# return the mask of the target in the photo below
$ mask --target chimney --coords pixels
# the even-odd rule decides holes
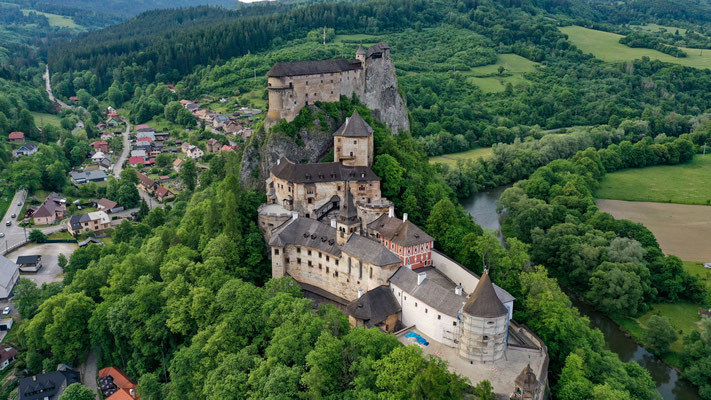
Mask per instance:
[[[335,217],[334,219],[333,217],[330,221],[330,226],[335,229],[336,227],[337,229],[337,225]]]
[[[278,159],[277,161],[277,165],[280,165],[280,160],[282,159]]]
[[[418,274],[418,283],[417,281],[418,287],[426,278],[426,272],[421,272],[419,273]]]
[[[129,390],[129,394],[130,394],[132,398],[136,398],[136,395],[135,390],[136,389],[132,388]]]
[[[394,214],[395,210],[394,205],[390,205],[389,209],[389,213],[388,214],[389,218],[392,218],[396,215]]]
[[[408,218],[408,214],[406,213],[404,213],[403,216],[403,222],[406,222]]]
[[[462,287],[460,282],[455,288],[455,294],[459,296],[462,296]]]
[[[358,298],[361,298],[363,294],[363,291],[360,287],[358,290]]]

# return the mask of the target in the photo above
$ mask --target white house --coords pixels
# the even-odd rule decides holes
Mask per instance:
[[[20,273],[19,269],[16,263],[3,256],[0,256],[0,299],[6,299],[10,298],[15,285],[19,279]]]

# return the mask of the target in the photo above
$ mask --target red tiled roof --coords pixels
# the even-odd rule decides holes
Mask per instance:
[[[148,187],[152,187],[155,185],[155,181],[150,178],[147,176],[141,173],[137,173],[139,180],[144,186]]]
[[[107,376],[111,376],[118,387],[124,389],[130,389],[136,387],[136,383],[133,382],[123,371],[116,367],[108,367],[100,370],[98,374],[99,378],[103,378]]]
[[[105,141],[98,140],[93,142],[92,141],[91,146],[95,147],[107,145],[109,144]]]
[[[145,161],[143,157],[138,156],[134,156],[129,158],[129,164],[145,164]]]
[[[24,134],[23,132],[15,131],[16,132],[11,132],[9,135],[9,139],[22,139],[24,138]]]
[[[165,197],[173,194],[170,190],[161,185],[160,185],[156,188],[155,193],[155,195],[158,197]]]
[[[128,390],[124,389],[120,389],[106,399],[107,400],[138,400],[138,397],[135,397],[135,398],[131,396]]]
[[[136,130],[145,129],[151,129],[149,128],[151,127],[146,124],[141,124],[136,126]]]
[[[145,141],[151,143],[152,143],[153,140],[149,137],[140,137],[142,138],[138,138],[137,141]]]
[[[106,115],[109,117],[118,117],[118,114],[116,113],[110,113]]]

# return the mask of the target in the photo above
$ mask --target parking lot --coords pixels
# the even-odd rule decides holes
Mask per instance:
[[[21,278],[27,278],[33,281],[39,286],[44,283],[61,282],[63,270],[58,266],[58,258],[59,254],[64,254],[68,260],[71,255],[78,247],[76,244],[68,243],[54,243],[46,244],[34,244],[28,245],[7,254],[6,257],[15,263],[18,256],[29,255],[41,255],[41,260],[42,268],[36,273],[21,273]]]

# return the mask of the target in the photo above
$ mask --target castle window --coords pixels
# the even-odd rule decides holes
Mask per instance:
[[[308,266],[311,267],[312,267],[312,261],[309,260],[308,262]]]
[[[404,296],[404,300],[407,300],[407,298],[408,297]]]
[[[338,277],[338,271],[335,271],[334,273],[334,277]]]
[[[358,143],[357,140],[354,140],[354,144],[357,144]]]
[[[335,265],[338,266],[339,264],[339,260],[337,259],[335,259]]]
[[[314,200],[312,198],[308,198],[307,200],[308,204],[312,204],[312,200]]]
[[[321,80],[320,83],[323,83],[323,80]]]
[[[438,314],[437,319],[440,320],[441,320],[441,315]]]
[[[456,328],[457,324],[456,321],[453,321],[453,326],[455,326]]]
[[[334,83],[333,79],[331,79],[331,83]]]
[[[275,248],[274,250],[274,254],[277,255],[279,254],[279,249]]]
[[[329,273],[330,269],[329,267],[326,267],[326,272]],[[321,267],[321,264],[318,265]]]
[[[429,313],[428,312],[428,310],[426,307],[425,309],[425,314]]]
[[[301,259],[299,258],[297,258],[297,264],[301,264]]]
[[[326,261],[330,261],[330,258],[327,254],[326,257]]]
[[[305,84],[308,85],[308,81],[306,81]]]
[[[322,254],[320,251],[318,254],[319,259],[320,258],[322,258]]]
[[[370,271],[369,278],[372,279],[373,277],[373,269],[371,266]]]
[[[296,252],[300,254],[301,252],[301,251],[300,247],[297,247],[296,250]]]
[[[311,256],[312,253],[311,250],[308,250],[307,253],[307,255]]]
[[[418,303],[416,301],[415,303],[415,307],[417,307]]]
[[[319,268],[321,271],[322,267],[322,264],[319,263]]]
[[[484,341],[488,341],[489,337],[488,339],[488,335],[487,337],[486,335],[482,337],[483,342]]]

